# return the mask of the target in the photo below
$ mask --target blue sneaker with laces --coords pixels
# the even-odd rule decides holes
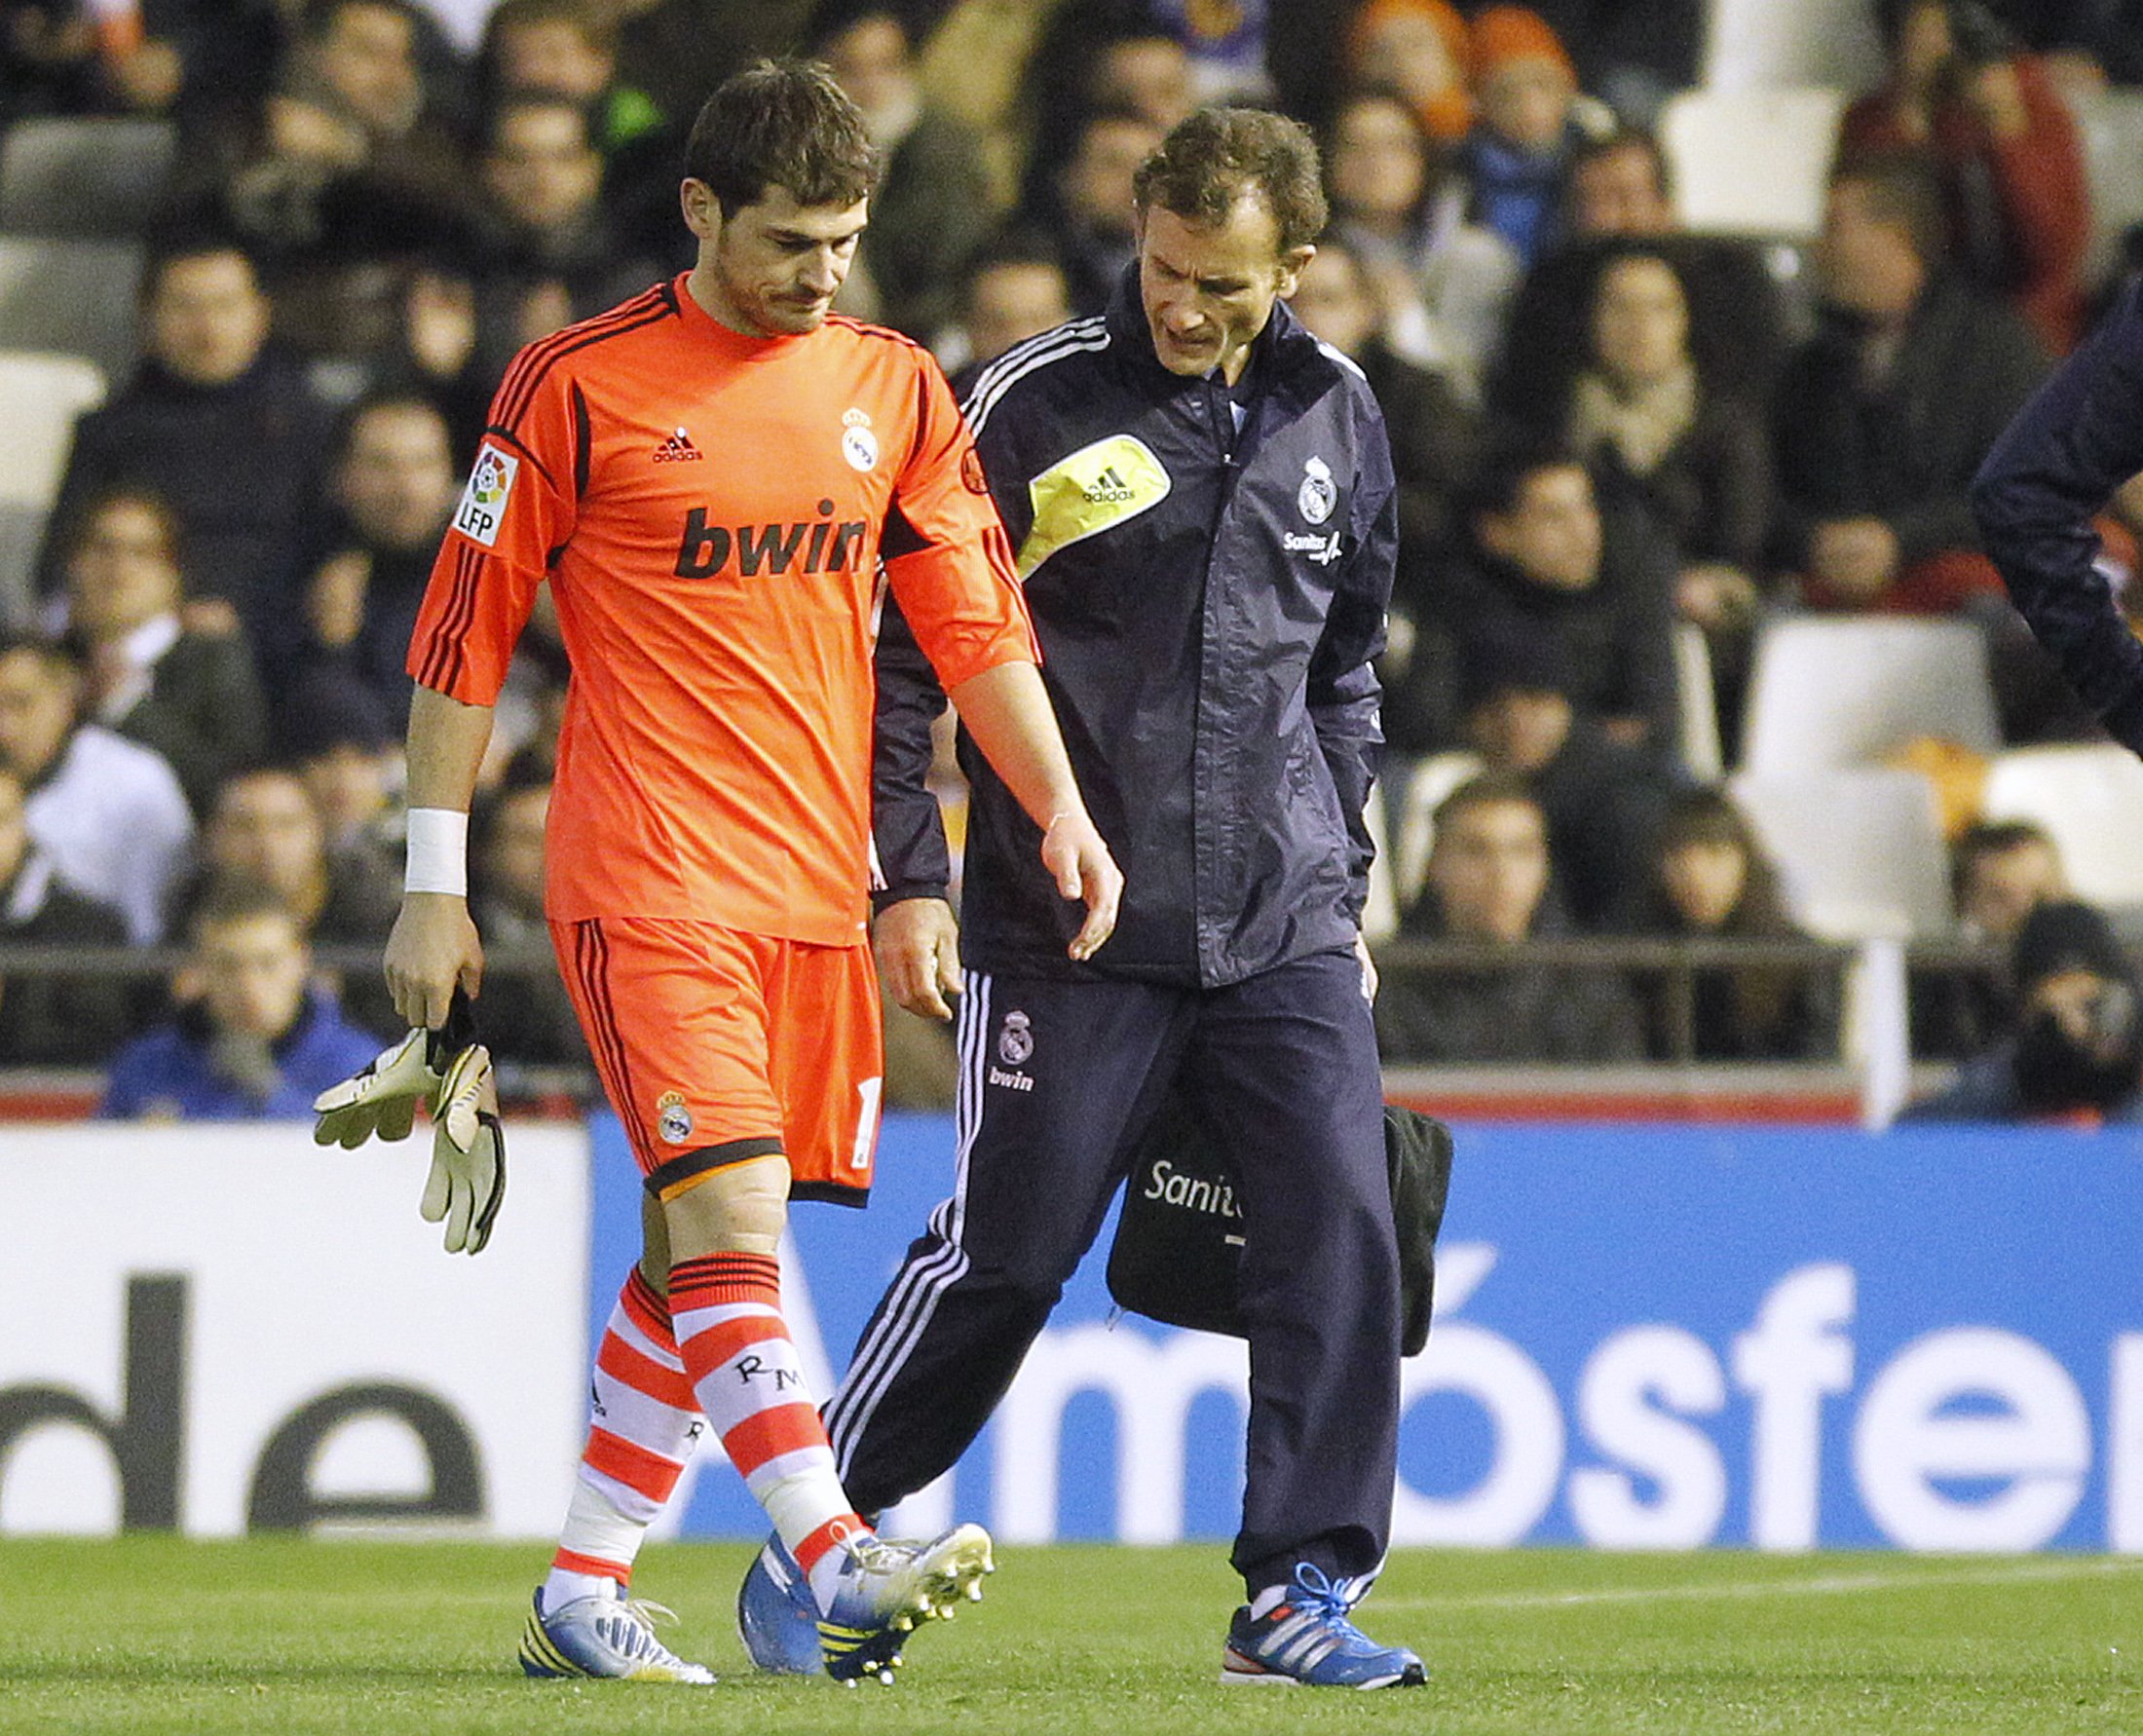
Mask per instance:
[[[653,1632],[657,1619],[676,1620],[674,1613],[658,1604],[617,1596],[589,1596],[564,1603],[555,1610],[545,1610],[542,1588],[537,1589],[518,1653],[523,1672],[531,1678],[633,1679],[709,1686],[717,1679],[705,1667],[680,1659],[665,1647]]]
[[[960,1599],[980,1600],[983,1576],[994,1570],[990,1537],[980,1527],[963,1523],[925,1542],[884,1540],[869,1534],[838,1544],[844,1554],[830,1605],[816,1620],[827,1675],[850,1686],[868,1678],[890,1684],[907,1636],[918,1624],[933,1619],[951,1619]]]
[[[820,1675],[825,1670],[816,1604],[806,1576],[776,1533],[770,1535],[739,1587],[736,1611],[739,1636],[754,1665],[762,1672],[785,1675]]]
[[[1350,1622],[1349,1581],[1335,1581],[1313,1563],[1300,1563],[1280,1600],[1259,1616],[1247,1604],[1234,1614],[1224,1649],[1221,1679],[1223,1684],[1345,1687],[1363,1689],[1423,1685],[1427,1675],[1420,1657],[1406,1647],[1378,1645]]]

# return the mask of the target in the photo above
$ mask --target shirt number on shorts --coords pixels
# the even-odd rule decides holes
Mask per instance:
[[[859,1100],[858,1116],[851,1155],[851,1168],[856,1171],[867,1171],[871,1166],[878,1124],[883,1082],[882,1077],[873,1077],[859,1082],[856,1088]]]

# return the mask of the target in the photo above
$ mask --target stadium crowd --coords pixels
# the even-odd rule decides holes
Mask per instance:
[[[1797,245],[1682,227],[1657,120],[1701,75],[1701,0],[1454,6],[1444,0],[0,0],[0,128],[69,116],[159,117],[175,147],[142,170],[137,361],[77,424],[39,542],[0,577],[0,947],[168,946],[183,960],[168,984],[0,968],[0,1066],[110,1067],[109,1113],[282,1113],[351,1070],[394,1023],[372,970],[320,971],[308,949],[377,949],[396,911],[403,660],[425,582],[502,371],[515,351],[689,263],[675,213],[680,140],[705,92],[759,54],[821,57],[869,118],[888,168],[841,307],[925,342],[960,386],[1012,343],[1100,307],[1134,257],[1132,171],[1194,104],[1225,97],[1297,112],[1321,139],[1335,218],[1294,307],[1368,377],[1387,416],[1401,486],[1403,543],[1384,675],[1384,938],[1458,942],[1466,962],[1387,970],[1376,1013],[1389,1061],[1822,1060],[1839,1053],[1835,968],[1780,952],[1682,977],[1538,962],[1527,941],[1592,934],[1787,942],[1805,933],[1765,836],[1727,784],[1763,631],[1790,616],[1949,618],[1981,635],[2001,747],[2098,738],[2013,617],[1975,538],[1966,488],[1994,436],[2119,285],[2124,252],[2099,265],[2078,106],[2143,74],[2143,5],[1873,0],[1887,51],[1842,112],[1818,232]],[[490,1044],[508,1065],[577,1067],[581,1040],[543,941],[543,823],[566,662],[540,608],[510,679],[474,828],[474,910],[503,966],[483,1009]],[[2045,935],[2020,975],[2007,959],[2034,907],[2067,890],[2047,831],[1982,816],[1983,753],[1923,741],[1954,856],[1954,931],[1981,944],[1976,967],[1914,980],[1914,1052],[1963,1060],[2016,1032],[2022,980],[2049,975]],[[951,1060],[895,1014],[888,1102],[927,1095]],[[2133,569],[2132,525],[2103,522],[2108,567]],[[2090,930],[2092,967],[2123,968]]]

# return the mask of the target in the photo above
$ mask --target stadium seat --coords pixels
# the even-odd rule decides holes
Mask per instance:
[[[1718,721],[1716,697],[1709,647],[1702,629],[1691,622],[1677,622],[1673,628],[1673,655],[1680,723],[1678,747],[1685,771],[1700,782],[1714,782],[1723,773],[1723,756]]]
[[[1872,69],[1883,66],[1886,54],[1873,8],[1864,0],[1708,0],[1704,32],[1705,52],[1700,84],[1707,89],[1739,92],[1763,89],[1822,86],[1855,89],[1867,82]]]
[[[2143,221],[2143,174],[2137,171],[2143,161],[2143,90],[2111,89],[2078,99],[2074,110],[2084,148],[2091,209],[2091,238],[2083,267],[2087,283],[2104,283],[2118,268],[2124,234]]]
[[[75,356],[0,352],[0,628],[27,626],[31,578],[46,520],[63,473],[76,416],[102,401],[107,386],[103,375],[94,363]]]
[[[1919,736],[1938,737],[1983,755],[1997,751],[1999,738],[1983,634],[1969,623],[1925,618],[1799,616],[1776,619],[1762,626],[1755,648],[1742,738],[1743,771],[1786,774],[1874,761]]]
[[[1829,87],[1793,89],[1698,90],[1675,94],[1662,108],[1658,132],[1673,171],[1680,218],[1691,231],[1796,238],[1812,237],[1821,226],[1825,184],[1845,95]]]
[[[2107,743],[2021,748],[1999,754],[1990,765],[1982,811],[1985,819],[2036,821],[2055,841],[2074,893],[2094,904],[2111,908],[2143,908],[2143,763],[2124,747]]]
[[[148,226],[175,155],[175,125],[159,119],[53,117],[24,120],[10,128],[0,145],[0,233],[61,237],[121,239],[141,234]]]
[[[1479,755],[1452,749],[1416,762],[1408,773],[1394,804],[1397,819],[1394,847],[1395,886],[1398,907],[1402,914],[1418,898],[1425,883],[1428,859],[1433,843],[1434,813],[1445,798],[1485,769]]]
[[[1787,906],[1796,921],[1820,939],[1838,940],[1939,937],[1952,925],[1945,850],[1932,783],[1917,773],[1862,766],[1773,774],[1743,774],[1730,780],[1731,793],[1755,829],[1778,871]]]
[[[135,352],[137,288],[145,252],[140,243],[0,235],[0,340],[13,350],[56,351],[83,357],[98,365],[108,379],[117,379],[129,369]]]

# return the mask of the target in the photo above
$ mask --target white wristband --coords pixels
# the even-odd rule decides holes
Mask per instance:
[[[413,808],[407,811],[407,847],[404,892],[429,892],[467,896],[467,847],[469,814],[458,811],[431,808]]]

